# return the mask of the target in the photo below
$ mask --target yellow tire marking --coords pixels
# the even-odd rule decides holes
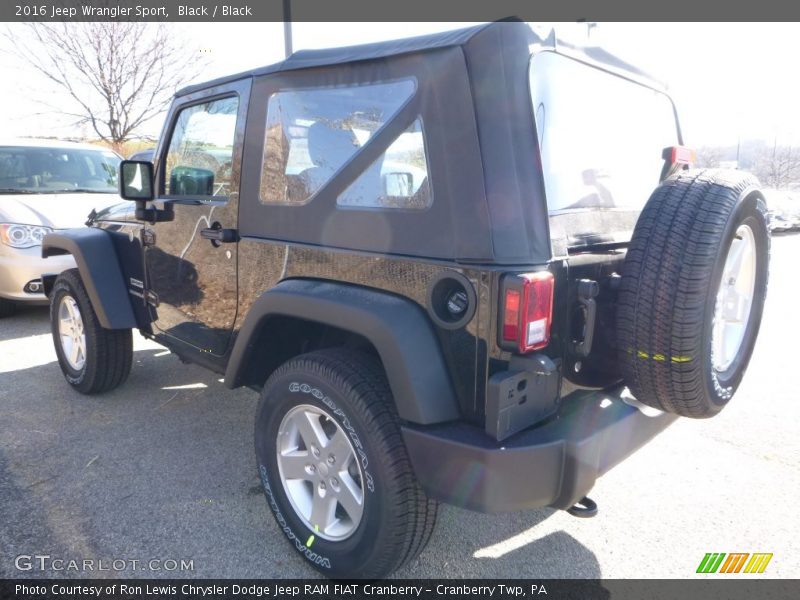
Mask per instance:
[[[631,348],[627,348],[627,354],[635,354],[638,358],[647,359],[651,359],[660,362],[685,363],[692,361],[692,357],[685,355],[679,355],[668,357],[667,355],[660,353],[653,353],[651,357],[649,353],[642,350],[635,350]]]

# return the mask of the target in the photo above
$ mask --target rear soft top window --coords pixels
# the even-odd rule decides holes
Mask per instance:
[[[663,164],[662,153],[664,148],[678,143],[678,131],[672,102],[663,93],[565,56],[548,51],[534,55],[529,69],[530,86],[541,156],[553,240],[564,239],[569,247],[599,242],[628,240],[640,211],[658,183]]]
[[[268,103],[265,144],[263,157],[260,192],[260,201],[265,204],[301,205],[307,202],[408,100],[414,93],[415,83],[412,79],[355,86],[280,91],[271,95]]]

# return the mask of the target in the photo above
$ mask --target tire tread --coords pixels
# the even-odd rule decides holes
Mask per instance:
[[[736,172],[709,169],[683,172],[665,181],[656,189],[639,217],[624,264],[617,304],[617,336],[619,361],[624,380],[638,400],[666,412],[697,418],[713,417],[721,407],[708,399],[705,390],[703,344],[706,303],[717,258],[729,220],[743,194],[758,184],[752,176]],[[663,355],[663,360],[651,359],[656,355]]]

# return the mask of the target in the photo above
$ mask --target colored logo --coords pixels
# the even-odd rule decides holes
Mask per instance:
[[[696,571],[698,573],[721,573],[730,574],[743,572],[744,573],[764,573],[767,566],[773,557],[773,553],[706,553]]]

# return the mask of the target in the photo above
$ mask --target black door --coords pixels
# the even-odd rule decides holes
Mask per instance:
[[[159,145],[159,157],[156,173],[159,204],[172,205],[175,220],[145,226],[147,283],[156,333],[185,343],[203,353],[222,356],[227,350],[237,311],[237,227],[243,136],[250,84],[249,80],[225,85],[188,96],[170,111],[166,136]]]

